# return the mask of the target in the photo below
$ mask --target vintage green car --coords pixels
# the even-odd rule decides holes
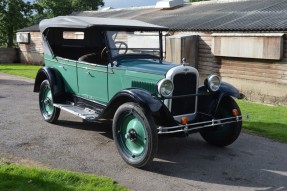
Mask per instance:
[[[69,112],[89,122],[101,119],[113,119],[112,131],[116,146],[122,158],[129,164],[135,167],[143,167],[153,160],[157,152],[159,135],[172,134],[176,136],[199,132],[208,143],[219,146],[226,146],[234,142],[239,136],[242,125],[242,117],[238,106],[232,97],[240,98],[240,92],[231,85],[223,82],[217,75],[210,75],[206,77],[203,86],[199,87],[199,74],[197,70],[184,62],[180,65],[164,62],[164,38],[167,33],[168,28],[134,20],[71,16],[63,16],[45,20],[40,23],[40,29],[42,33],[44,52],[45,65],[39,70],[35,81],[34,92],[39,92],[39,103],[41,114],[46,122],[55,123],[58,119],[61,109]]]

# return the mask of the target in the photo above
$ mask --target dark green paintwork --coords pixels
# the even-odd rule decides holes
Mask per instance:
[[[149,91],[152,89],[154,90],[153,85],[156,86],[157,82],[164,78],[166,74],[169,69],[177,65],[166,63],[160,63],[158,60],[156,61],[144,59],[126,59],[124,60],[118,61],[117,65],[109,68],[108,86],[109,96],[110,99],[118,92],[123,89],[132,87],[136,87],[140,86],[138,82],[143,82],[140,87]]]
[[[131,85],[132,87],[141,88],[147,90],[152,94],[156,94],[157,92],[157,85],[158,84],[154,83],[139,81],[132,81],[132,85]]]
[[[134,87],[145,89],[152,93],[157,93],[157,82],[164,78],[168,70],[177,65],[156,60],[146,59],[124,59],[120,60],[113,66],[100,65],[65,59],[59,57],[55,58],[54,57],[45,55],[45,66],[54,68],[60,72],[64,80],[66,92],[103,103],[105,104],[109,102],[116,93],[124,89]]]

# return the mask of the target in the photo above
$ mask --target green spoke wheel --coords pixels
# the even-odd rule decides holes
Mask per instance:
[[[129,164],[136,167],[142,167],[148,164],[154,157],[156,153],[158,144],[158,138],[157,134],[156,127],[152,118],[149,114],[145,114],[140,106],[134,103],[126,103],[119,107],[115,114],[113,125],[113,134],[116,145],[119,152],[123,159]]]
[[[217,146],[227,146],[233,143],[238,137],[241,131],[242,127],[242,122],[240,121],[236,123],[231,123],[227,124],[219,125],[211,129],[206,129],[200,132],[200,133],[204,140],[205,140],[210,144]],[[222,100],[219,106],[216,116],[217,119],[224,118],[233,117],[232,111],[233,109],[237,109],[238,111],[238,115],[241,115],[240,109],[236,102],[230,97],[227,97],[223,100]]]
[[[56,122],[58,118],[60,113],[60,109],[53,106],[53,97],[49,81],[47,80],[45,80],[41,83],[39,97],[39,102],[40,110],[42,115],[45,120],[46,121],[50,123],[54,123]]]

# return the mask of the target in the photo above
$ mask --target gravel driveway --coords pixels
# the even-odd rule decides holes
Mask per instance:
[[[132,190],[259,190],[287,190],[287,144],[278,143],[265,138],[243,133],[234,144],[226,148],[219,148],[208,145],[202,140],[198,134],[193,134],[186,138],[161,138],[159,142],[159,150],[157,156],[149,167],[143,171],[129,166],[122,160],[117,151],[112,137],[111,122],[107,121],[85,124],[79,119],[62,111],[59,119],[59,123],[54,126],[43,121],[38,108],[38,94],[33,93],[33,80],[22,78],[0,73],[0,152],[2,156],[9,155],[42,163],[52,168],[57,168],[108,176]]]

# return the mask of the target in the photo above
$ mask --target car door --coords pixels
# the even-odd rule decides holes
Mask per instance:
[[[93,100],[99,102],[103,103],[107,103],[108,102],[107,81],[107,66],[105,65],[94,64],[85,62],[78,61],[77,68],[78,75],[78,79],[79,95],[84,98]]]

